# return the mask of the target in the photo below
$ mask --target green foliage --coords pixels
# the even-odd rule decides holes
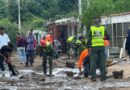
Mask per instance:
[[[59,0],[58,4],[61,15],[63,13],[64,14],[69,13],[73,11],[77,11],[78,13],[78,0]]]
[[[5,18],[3,19],[1,19],[0,22],[0,26],[4,26],[6,29],[6,31],[5,31],[9,36],[11,40],[11,41],[15,43],[16,39],[16,35],[15,37],[16,33],[17,31],[18,33],[17,25],[14,23],[12,23],[8,20],[10,19]]]
[[[71,17],[73,16],[78,17],[78,0],[20,0],[21,2],[21,17],[22,27],[22,31],[26,31],[30,28],[39,29],[39,28],[44,30],[45,29],[44,27],[46,23],[46,21],[50,20],[54,20],[59,19],[65,17]],[[87,0],[82,0],[82,11],[83,9],[82,23],[88,26],[92,24],[92,18],[96,16],[106,16],[115,13],[125,12],[130,11],[130,0]],[[0,0],[0,19],[3,19],[1,22],[0,20],[0,22],[6,25],[6,23],[7,21],[11,23],[18,23],[18,9],[17,0]],[[4,19],[2,18],[8,18],[8,20],[4,22]],[[12,25],[12,27],[13,27],[17,25]],[[90,2],[88,3],[87,1],[88,1]]]
[[[99,0],[90,0],[89,5],[90,6],[86,6],[86,8],[84,12],[82,20],[84,24],[85,23],[87,25],[89,25],[93,23],[92,18],[98,16],[109,15],[111,12],[112,5],[112,1],[110,0],[100,0],[100,3]]]
[[[98,16],[109,16],[111,14],[117,13],[126,12],[130,11],[130,0],[99,0],[101,1],[97,0],[89,0],[89,6],[87,6],[87,1],[86,3],[86,7],[85,4],[83,8],[84,8],[82,21],[85,25],[90,26],[88,25],[92,24],[93,21],[92,20],[93,17]],[[86,1],[84,0],[83,0],[84,2]]]
[[[46,21],[44,19],[36,17],[33,17],[31,20],[23,24],[22,31],[25,32],[26,32],[31,29],[36,30],[40,29],[38,30],[44,30],[45,32],[46,28],[45,25],[46,27]],[[30,21],[31,21],[31,22],[30,23]]]

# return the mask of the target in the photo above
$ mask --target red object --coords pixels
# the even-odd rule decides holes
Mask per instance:
[[[36,38],[34,41],[34,48],[36,48],[37,44]]]
[[[45,41],[47,41],[51,43],[52,45],[53,41],[53,38],[51,34],[47,34],[45,38]]]
[[[46,47],[46,43],[45,39],[41,39],[40,42],[41,46]]]

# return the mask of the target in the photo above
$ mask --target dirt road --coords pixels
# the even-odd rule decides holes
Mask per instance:
[[[119,64],[109,67],[108,68],[108,75],[112,75],[112,72],[116,70],[124,70],[124,75],[123,79],[115,79],[112,77],[111,77],[107,80],[103,82],[100,82],[100,81],[98,78],[96,82],[91,82],[90,79],[86,78],[85,79],[82,75],[80,79],[75,79],[72,77],[67,77],[65,72],[68,70],[69,71],[71,71],[75,73],[75,76],[78,75],[78,70],[76,69],[71,69],[65,68],[65,61],[67,60],[63,58],[65,57],[62,57],[58,60],[54,60],[54,69],[53,71],[54,77],[52,77],[44,76],[42,73],[42,65],[41,67],[42,62],[42,58],[38,57],[35,60],[35,62],[34,67],[23,67],[26,65],[22,65],[19,63],[17,55],[13,55],[12,59],[12,63],[17,67],[20,73],[20,75],[16,77],[1,77],[0,80],[0,90],[130,90],[130,61],[128,60],[127,62],[123,62]]]

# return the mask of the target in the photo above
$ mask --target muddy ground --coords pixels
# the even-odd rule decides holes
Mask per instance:
[[[85,78],[82,76],[78,77],[80,78],[75,78],[78,74],[78,69],[73,69],[67,68],[65,67],[65,63],[67,60],[65,56],[61,56],[58,60],[54,60],[54,66],[53,75],[55,76],[51,76],[51,77],[43,75],[42,70],[42,65],[41,67],[42,61],[41,57],[36,57],[35,62],[33,67],[24,67],[25,65],[19,63],[18,57],[15,53],[12,57],[12,62],[17,68],[20,74],[17,76],[13,77],[9,77],[8,73],[6,77],[0,77],[0,90],[130,90],[130,61],[128,58],[126,62],[122,62],[118,64],[107,68],[108,70],[108,76],[110,76],[107,80],[102,82],[101,82],[98,78],[96,82],[91,82],[89,78]],[[123,79],[114,79],[112,76],[112,72],[116,70],[118,71],[123,70],[124,70],[124,74]],[[72,77],[67,77],[66,74],[67,71],[70,71],[74,72],[74,76]],[[118,60],[117,58],[116,60]]]

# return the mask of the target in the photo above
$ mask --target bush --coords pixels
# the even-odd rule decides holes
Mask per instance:
[[[6,30],[5,31],[9,36],[9,37],[11,41],[11,42],[15,43],[16,41],[16,32],[18,32],[18,29],[16,24],[14,23],[12,23],[8,20],[10,19],[5,18],[3,19],[1,19],[0,22],[0,26],[6,27],[5,28]]]

